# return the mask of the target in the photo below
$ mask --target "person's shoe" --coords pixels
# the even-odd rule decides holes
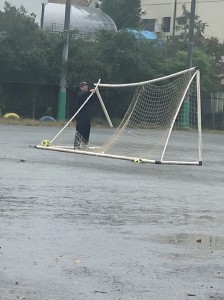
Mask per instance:
[[[80,147],[80,149],[85,150],[89,149],[88,148],[87,144],[81,144]]]
[[[80,145],[75,145],[74,148],[74,150],[80,150]]]

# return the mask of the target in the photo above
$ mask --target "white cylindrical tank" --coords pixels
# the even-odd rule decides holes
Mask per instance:
[[[73,5],[71,6],[70,25],[70,30],[78,30],[81,34],[94,33],[98,30],[110,30],[117,31],[116,25],[113,20],[99,9],[91,7],[79,6]],[[64,29],[65,7],[65,4],[53,3],[48,3],[45,7],[44,16],[43,29],[46,30],[56,32],[62,32]]]

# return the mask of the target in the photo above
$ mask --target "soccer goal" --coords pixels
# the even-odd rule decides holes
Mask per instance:
[[[57,145],[55,138],[50,142],[50,145],[38,145],[37,148],[59,151],[79,153],[132,161],[139,162],[161,164],[181,164],[202,165],[202,145],[201,120],[200,71],[196,68],[191,68],[174,74],[155,79],[142,82],[125,84],[105,84],[97,82],[96,90],[99,100],[103,103],[100,90],[105,89],[109,90],[114,89],[121,91],[124,89],[134,89],[133,97],[127,110],[119,126],[115,129],[108,130],[108,136],[102,144],[99,143],[91,145],[84,149],[74,150],[71,145]]]

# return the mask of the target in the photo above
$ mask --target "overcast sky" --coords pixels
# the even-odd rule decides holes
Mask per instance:
[[[8,0],[6,1],[13,5],[17,7],[18,9],[22,4],[28,12],[29,14],[33,12],[37,16],[36,18],[36,22],[40,23],[41,13],[41,0]],[[4,6],[5,0],[0,0],[0,10],[2,11],[4,10]]]

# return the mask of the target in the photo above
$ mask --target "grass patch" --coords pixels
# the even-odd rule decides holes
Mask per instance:
[[[1,124],[10,125],[14,125],[33,126],[50,126],[61,127],[61,128],[67,124],[68,120],[62,121],[40,121],[32,119],[25,119],[21,118],[17,119],[4,118],[0,118],[0,126]],[[109,125],[105,119],[96,119],[94,118],[91,123],[92,123],[92,127],[103,128],[108,128]],[[204,128],[203,130],[202,128],[202,133],[222,134],[224,134],[224,130],[216,130]],[[121,120],[119,119],[115,119],[112,122],[115,128],[116,127],[120,124]],[[72,121],[69,125],[69,127],[75,127],[75,121]]]
[[[49,126],[62,127],[66,125],[68,121],[69,120],[61,121],[40,121],[32,119],[25,119],[21,118],[17,119],[4,118],[0,118],[0,126],[1,124],[10,125],[14,125],[33,126]],[[92,123],[92,127],[97,127],[101,128],[105,127],[107,128],[109,126],[106,120],[104,119],[93,119],[91,123]],[[120,121],[121,120],[114,120],[113,123],[114,127],[115,126],[119,125]],[[75,125],[75,121],[73,121],[68,125],[74,127]]]
[[[16,119],[4,118],[0,118],[0,124],[13,125],[17,125],[34,126],[59,126],[59,127],[63,126],[68,122],[66,121],[41,121],[30,119],[21,119],[23,118]],[[74,125],[74,123],[71,124]]]

